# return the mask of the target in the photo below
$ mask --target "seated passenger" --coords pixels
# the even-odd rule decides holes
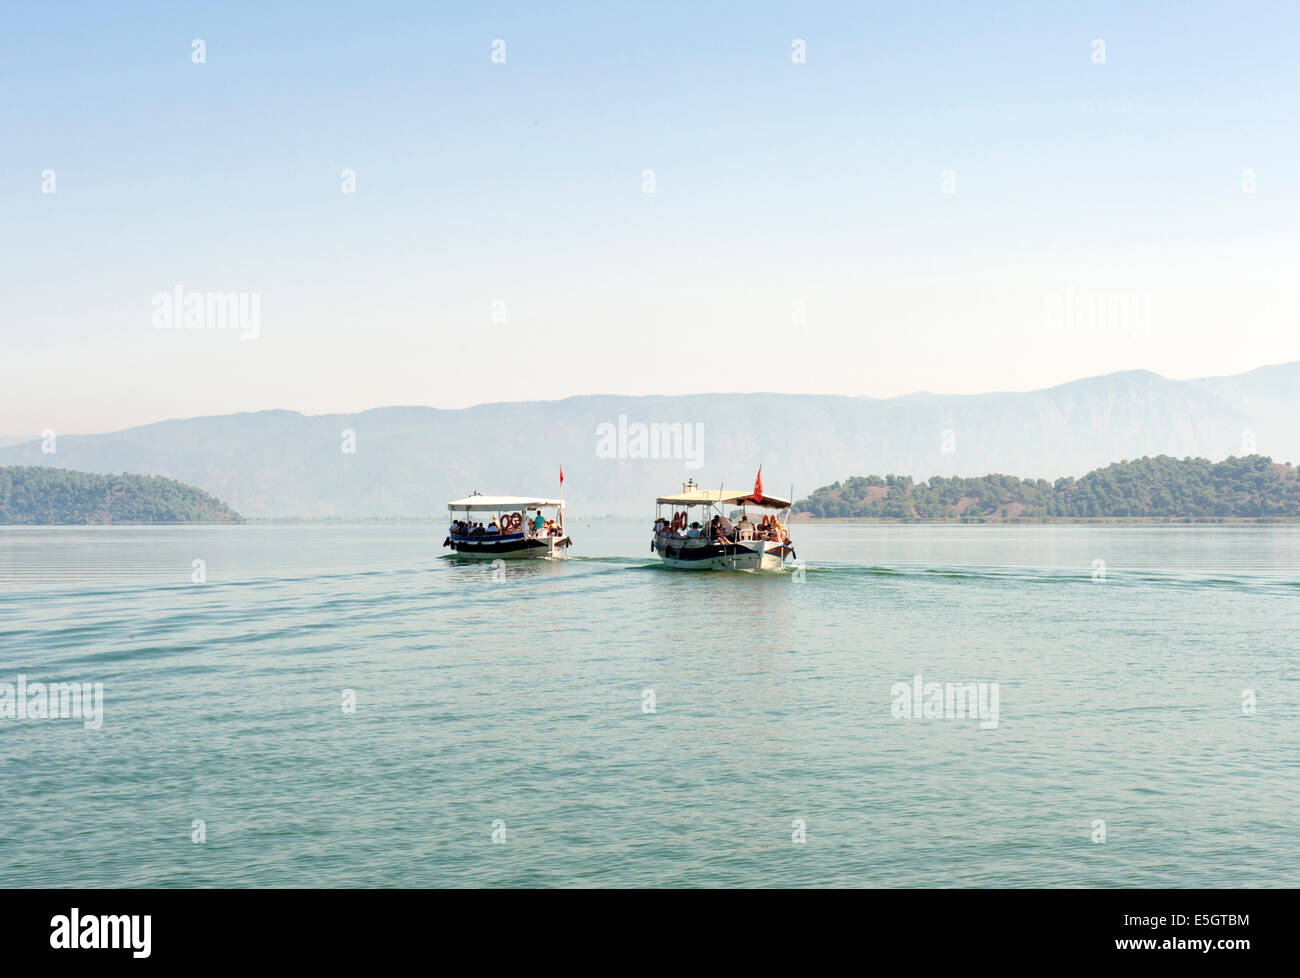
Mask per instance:
[[[701,530],[699,522],[693,522],[687,532],[686,537],[690,539],[698,539],[701,535]]]
[[[734,540],[734,527],[730,519],[724,516],[719,515],[717,518],[717,524],[715,528],[715,534],[722,542],[730,542]]]

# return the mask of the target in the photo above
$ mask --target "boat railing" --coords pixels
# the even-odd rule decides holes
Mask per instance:
[[[788,543],[789,537],[785,524],[777,524],[764,532],[760,532],[759,528],[755,526],[744,527],[736,526],[731,534],[721,538],[702,529],[698,537],[690,537],[681,532],[670,530],[655,531],[654,536],[657,542],[670,542],[678,546],[686,545],[727,544],[743,542],[750,543],[757,541],[783,543]]]
[[[508,540],[520,540],[525,538],[525,534],[521,532],[505,533],[458,533],[454,531],[449,531],[450,538],[459,542],[471,542],[487,540],[493,541]]]

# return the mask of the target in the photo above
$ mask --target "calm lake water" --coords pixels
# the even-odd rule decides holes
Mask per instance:
[[[1028,886],[1300,886],[1300,526],[799,526],[794,538],[804,570],[771,576],[663,571],[649,553],[648,524],[574,522],[572,560],[491,565],[442,559],[442,524],[0,529],[0,682],[102,682],[105,714],[99,730],[74,719],[0,718],[0,886],[652,886],[667,885]],[[998,683],[997,727],[968,716],[894,717],[895,685]],[[195,559],[205,561],[206,583],[192,583]]]

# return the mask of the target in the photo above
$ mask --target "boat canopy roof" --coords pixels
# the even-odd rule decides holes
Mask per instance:
[[[778,509],[790,508],[791,501],[764,493],[761,503],[755,500],[752,491],[733,491],[725,490],[692,490],[656,498],[656,503],[684,506],[719,504],[741,504],[756,505]]]
[[[550,508],[562,508],[564,504],[563,500],[524,496],[499,496],[473,495],[465,498],[449,501],[447,505],[448,509],[453,511],[482,512],[514,511],[527,509]]]

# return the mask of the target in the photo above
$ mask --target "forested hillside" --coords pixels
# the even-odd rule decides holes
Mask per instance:
[[[1231,457],[1218,463],[1192,458],[1177,459],[1164,455],[1120,462],[1090,472],[1078,479],[1028,480],[997,474],[971,478],[935,477],[917,484],[909,477],[896,475],[855,477],[819,489],[796,504],[795,511],[819,517],[862,517],[891,519],[1054,518],[1162,518],[1185,519],[1300,517],[1300,483],[1295,466],[1274,463],[1266,456]]]
[[[101,475],[44,467],[10,466],[0,468],[0,524],[51,524],[241,522],[241,517],[215,498],[201,490],[168,478],[127,474]]]

